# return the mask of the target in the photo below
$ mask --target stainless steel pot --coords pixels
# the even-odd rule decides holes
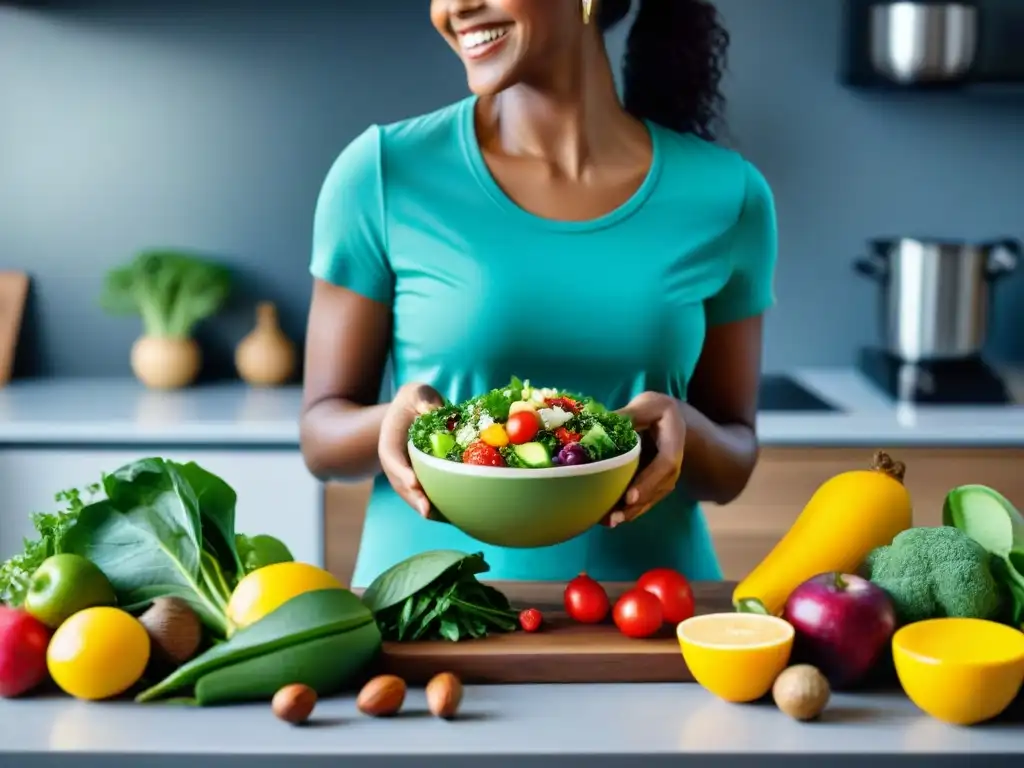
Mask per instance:
[[[990,307],[989,290],[991,281],[1015,270],[1024,249],[1024,243],[1008,239],[977,244],[899,238],[871,241],[869,255],[854,262],[856,271],[881,281],[884,295],[882,325],[886,351],[905,362],[964,359],[980,354],[985,341]]]
[[[870,11],[870,59],[876,71],[891,80],[903,84],[946,82],[959,80],[968,74],[976,58],[978,33],[978,9],[970,3],[910,2],[887,2],[872,5]]]

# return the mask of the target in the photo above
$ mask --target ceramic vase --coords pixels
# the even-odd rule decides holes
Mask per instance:
[[[285,334],[280,327],[276,306],[272,302],[264,301],[257,304],[255,328],[238,344],[235,356],[236,368],[240,377],[250,385],[266,387],[283,385],[291,379],[295,372],[297,355],[295,345]]]

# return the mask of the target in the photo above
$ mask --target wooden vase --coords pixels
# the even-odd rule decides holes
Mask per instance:
[[[131,352],[131,366],[135,375],[145,386],[155,389],[175,389],[185,387],[194,382],[201,368],[201,351],[197,342],[190,338],[172,338],[149,336],[142,336],[133,344]]]
[[[286,383],[294,376],[297,355],[295,345],[284,333],[280,327],[276,306],[272,302],[264,301],[257,304],[255,328],[238,344],[235,356],[236,369],[243,380],[252,386],[278,386]]]

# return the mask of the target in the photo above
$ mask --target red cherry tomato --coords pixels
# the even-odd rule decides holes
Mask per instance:
[[[616,625],[623,634],[632,638],[643,638],[652,635],[661,628],[663,621],[663,614],[661,604],[657,597],[649,592],[634,588],[621,596],[615,604],[613,612],[613,618]]]
[[[476,441],[467,448],[463,454],[463,463],[467,464],[476,465],[498,467],[505,466],[505,462],[499,451],[494,447],[482,441]]]
[[[669,568],[656,568],[644,573],[636,583],[636,588],[653,594],[659,601],[662,608],[664,621],[675,624],[694,616],[694,599],[691,587],[687,579],[681,574]]]
[[[510,415],[505,425],[505,429],[512,444],[521,444],[529,442],[537,435],[540,427],[539,417],[533,411],[518,411]]]
[[[592,624],[601,622],[607,616],[610,605],[607,594],[599,583],[585,574],[581,573],[567,584],[564,593],[564,605],[569,616],[578,622]]]

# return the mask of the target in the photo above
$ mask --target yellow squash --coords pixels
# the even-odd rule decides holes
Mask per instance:
[[[879,546],[888,545],[896,535],[912,526],[912,508],[909,494],[903,483],[905,466],[879,450],[870,469],[844,472],[829,479],[818,488],[791,528],[766,557],[734,590],[733,602],[737,610],[764,612],[774,615],[781,613],[789,596],[796,587],[813,576],[832,571],[849,573],[860,566],[870,551]]]

